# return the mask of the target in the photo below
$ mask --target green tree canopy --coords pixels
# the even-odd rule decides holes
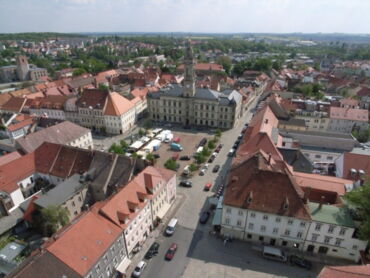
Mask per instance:
[[[42,234],[46,236],[50,236],[56,232],[62,227],[69,223],[69,213],[67,209],[62,207],[56,206],[51,206],[42,209],[38,212],[33,217],[35,228],[37,228]]]
[[[73,72],[73,76],[78,76],[86,73],[86,70],[82,68],[76,68]]]
[[[345,200],[346,200],[355,208],[356,212],[355,217],[358,217],[361,221],[361,225],[359,229],[359,237],[364,240],[370,240],[370,179],[364,183],[364,185],[344,195]]]

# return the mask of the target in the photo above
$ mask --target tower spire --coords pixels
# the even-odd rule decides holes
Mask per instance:
[[[184,84],[185,88],[184,91],[184,95],[188,97],[191,97],[195,95],[195,81],[194,64],[194,60],[193,51],[191,45],[191,41],[189,38],[186,43],[185,49],[184,62]]]

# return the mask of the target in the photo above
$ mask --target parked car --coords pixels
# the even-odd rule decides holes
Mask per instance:
[[[178,153],[174,153],[172,156],[173,161],[174,160],[177,160],[179,158],[179,154]]]
[[[300,267],[310,270],[312,267],[312,263],[309,261],[303,258],[299,257],[295,255],[291,255],[289,259],[290,263],[290,264],[299,266]]]
[[[208,159],[208,163],[212,163],[214,161],[215,157],[213,156],[212,156]]]
[[[177,250],[177,245],[176,243],[172,243],[170,247],[166,253],[165,258],[167,260],[172,260]]]
[[[179,184],[179,186],[186,187],[192,187],[192,182],[190,181],[181,181]]]
[[[204,191],[209,191],[211,189],[212,185],[212,183],[207,183],[204,187]]]
[[[220,165],[216,164],[218,165],[215,165],[212,171],[214,172],[212,173],[217,173],[219,171],[220,167]]]
[[[180,167],[180,164],[178,163],[177,162],[175,170],[177,171]]]
[[[216,147],[215,152],[218,153],[219,153],[223,146],[223,144],[220,144]]]
[[[154,242],[149,249],[145,255],[144,258],[148,260],[152,258],[154,256],[158,254],[158,251],[160,244],[156,242]]]
[[[184,156],[182,156],[178,159],[181,160],[188,161],[192,158],[190,156],[186,155]]]
[[[207,139],[205,138],[204,138],[199,142],[198,147],[202,147],[201,146],[203,147],[207,142]]]
[[[199,222],[202,224],[206,224],[210,216],[210,212],[208,211],[203,211],[200,217]]]
[[[201,176],[205,175],[206,169],[204,169],[204,168],[200,170],[199,175]]]
[[[160,155],[158,154],[153,154],[153,157],[156,159],[160,158]]]
[[[208,169],[209,168],[209,164],[205,163],[207,164],[203,164],[205,165],[201,168]]]
[[[132,277],[140,277],[143,272],[143,271],[147,265],[148,264],[144,261],[140,261],[135,268],[132,274]]]
[[[230,150],[228,154],[229,158],[230,157],[234,156],[235,152],[235,148],[234,148],[230,149]]]
[[[244,127],[241,132],[244,133],[246,132],[247,128],[248,127]]]

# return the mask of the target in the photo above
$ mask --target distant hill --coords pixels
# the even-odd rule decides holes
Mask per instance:
[[[0,41],[3,40],[15,40],[36,41],[41,41],[46,39],[67,38],[75,38],[86,37],[85,35],[73,33],[65,33],[45,32],[32,32],[28,33],[4,33],[0,34]]]

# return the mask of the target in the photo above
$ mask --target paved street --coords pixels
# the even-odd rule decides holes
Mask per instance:
[[[251,243],[235,241],[224,245],[222,240],[209,235],[212,220],[210,219],[206,225],[199,224],[199,216],[202,210],[208,209],[207,197],[213,195],[212,189],[209,193],[202,190],[206,182],[213,182],[213,190],[221,183],[225,182],[226,174],[232,161],[227,155],[244,125],[251,117],[251,113],[246,113],[240,121],[238,127],[223,133],[221,140],[224,146],[204,176],[196,175],[190,179],[193,183],[193,188],[186,188],[178,187],[178,193],[184,196],[183,201],[174,214],[179,219],[179,223],[175,233],[172,237],[166,237],[161,234],[155,240],[161,244],[158,255],[150,260],[146,269],[141,277],[161,278],[194,277],[224,278],[245,277],[316,277],[322,266],[315,265],[313,272],[304,270],[284,264],[266,260],[257,252],[251,249]],[[165,254],[171,243],[178,243],[178,249],[173,260],[169,262],[164,260]],[[218,174],[212,173],[212,167],[217,164],[222,165]],[[142,250],[132,262],[136,262],[144,256],[146,250]]]

